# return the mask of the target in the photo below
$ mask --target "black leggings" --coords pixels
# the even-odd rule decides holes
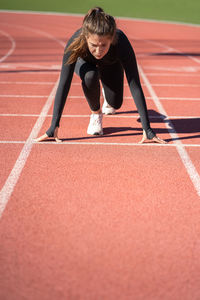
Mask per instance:
[[[82,86],[85,96],[92,111],[98,111],[100,108],[100,80],[101,80],[104,90],[107,101],[110,105],[116,109],[120,108],[122,104],[123,98],[123,90],[124,72],[122,67],[120,63],[116,63],[111,65],[105,66],[105,64],[103,68],[97,67],[93,64],[88,63],[81,58],[79,58],[75,65],[75,71],[77,75],[81,78],[82,82]],[[59,85],[56,93],[54,105],[53,116],[50,128],[46,132],[49,137],[53,137],[54,135],[55,128],[59,126],[60,120],[64,107],[69,89],[70,84],[68,82],[72,80],[73,72],[73,67],[70,72],[66,74],[64,63],[61,71]],[[65,78],[69,78],[67,83]]]
[[[75,69],[76,74],[81,78],[82,82],[82,86],[85,96],[92,111],[98,111],[100,108],[100,79],[104,88],[105,96],[107,101],[113,108],[118,109],[121,107],[123,100],[124,73],[123,68],[119,62],[114,64],[101,67],[96,67],[96,66],[85,61],[81,58],[79,58],[76,64]]]

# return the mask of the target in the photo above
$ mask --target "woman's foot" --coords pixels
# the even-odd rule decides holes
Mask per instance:
[[[90,120],[89,125],[87,130],[87,134],[92,135],[103,135],[102,120],[102,113],[96,114],[97,113],[92,113],[90,117]]]

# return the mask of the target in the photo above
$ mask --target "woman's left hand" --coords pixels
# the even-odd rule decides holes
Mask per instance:
[[[143,129],[143,135],[142,140],[138,143],[141,144],[142,144],[146,142],[150,142],[154,141],[156,143],[163,144],[167,144],[167,142],[161,139],[155,135],[153,138],[154,139],[148,139],[145,131]]]

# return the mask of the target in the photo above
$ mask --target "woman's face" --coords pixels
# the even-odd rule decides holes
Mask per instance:
[[[109,36],[100,36],[96,34],[89,34],[87,38],[86,37],[88,48],[90,52],[96,59],[100,59],[104,57],[107,53],[109,50],[110,46],[112,42],[112,38]]]

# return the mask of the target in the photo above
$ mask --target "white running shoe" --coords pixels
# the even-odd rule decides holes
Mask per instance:
[[[104,97],[104,102],[102,108],[102,113],[107,115],[111,115],[115,114],[115,109],[111,106],[110,106],[106,100],[104,89],[102,89],[103,99]]]
[[[87,130],[87,134],[92,135],[103,135],[102,120],[102,114],[91,114],[90,119],[89,125]]]

